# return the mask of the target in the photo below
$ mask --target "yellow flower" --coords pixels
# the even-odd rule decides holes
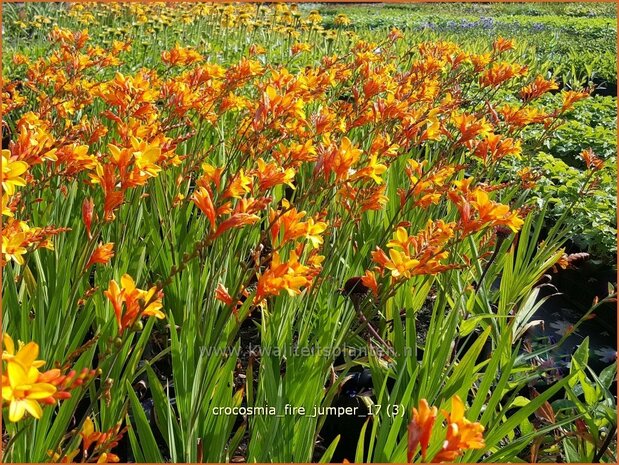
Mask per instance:
[[[383,164],[377,163],[377,155],[371,155],[370,162],[368,166],[371,170],[369,175],[377,184],[381,184],[383,181],[380,175],[387,171],[387,166]]]
[[[142,291],[142,297],[144,302],[150,302],[142,312],[142,316],[153,316],[159,319],[165,319],[165,314],[161,310],[163,307],[160,297],[151,302],[157,291],[156,286],[152,286],[148,291]]]
[[[7,362],[6,374],[2,378],[2,403],[9,402],[9,421],[14,422],[21,420],[26,412],[30,413],[33,417],[39,419],[42,414],[42,409],[38,401],[50,397],[56,392],[56,388],[51,384],[37,381],[40,374],[37,368],[43,365],[44,361],[36,360],[40,349],[36,343],[31,342],[23,346],[15,353],[15,347],[12,339],[6,333],[3,339],[6,350],[3,352],[2,359]]]
[[[357,179],[363,177],[370,177],[379,185],[383,183],[383,179],[379,176],[387,171],[387,166],[378,162],[377,155],[373,154],[370,158],[368,165],[364,167],[355,173],[352,179]]]
[[[103,452],[99,458],[98,457],[97,463],[118,463],[120,460],[118,456],[114,454]]]
[[[405,228],[402,227],[398,227],[394,234],[393,239],[387,243],[387,246],[391,248],[394,247],[398,247],[404,250],[408,249],[409,236]]]
[[[323,239],[320,235],[326,230],[327,226],[326,222],[320,222],[314,223],[314,221],[311,217],[306,224],[307,231],[306,232],[305,237],[311,242],[313,247],[316,248],[323,243]]]
[[[34,370],[26,371],[18,362],[9,362],[7,365],[7,376],[9,385],[2,385],[2,398],[4,402],[9,402],[9,421],[14,422],[21,420],[26,412],[30,413],[33,417],[39,419],[42,414],[42,409],[37,400],[48,398],[56,392],[56,388],[52,385],[47,383],[37,383],[38,371]]]
[[[149,175],[155,177],[162,169],[156,164],[161,157],[161,148],[155,144],[148,144],[144,141],[141,141],[132,136],[131,142],[134,156],[136,161],[136,165],[141,172],[145,172]]]
[[[389,255],[391,260],[386,264],[386,268],[390,269],[392,276],[396,278],[402,276],[407,278],[411,276],[411,271],[420,264],[420,260],[412,259],[405,253],[401,253],[393,248],[389,250]]]
[[[25,263],[23,256],[28,250],[23,245],[27,238],[26,234],[23,232],[19,232],[2,237],[2,253],[6,261],[7,260],[13,260],[21,266]]]
[[[351,24],[351,21],[349,17],[344,14],[338,14],[335,18],[334,20],[334,24],[340,26],[347,26]]]
[[[1,201],[2,215],[10,217],[14,216],[10,206],[9,205],[9,198],[8,194],[4,193],[1,198]]]
[[[243,169],[240,169],[238,173],[232,179],[224,195],[226,197],[240,198],[251,191],[251,187],[253,180],[253,178],[246,175]]]
[[[33,367],[38,368],[44,365],[46,363],[41,360],[36,360],[39,352],[39,348],[37,344],[33,342],[24,345],[20,341],[19,346],[19,350],[15,354],[15,345],[13,339],[8,334],[4,334],[3,341],[5,348],[2,355],[2,360],[7,361],[15,361],[21,364],[25,368]]]
[[[27,182],[20,176],[28,170],[28,164],[22,161],[15,160],[11,160],[11,151],[4,149],[6,150],[2,150],[2,186],[4,193],[10,195],[14,194],[16,186],[25,186]]]

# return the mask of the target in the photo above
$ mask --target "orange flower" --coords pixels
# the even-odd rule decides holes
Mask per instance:
[[[284,170],[283,168],[274,163],[266,163],[261,157],[257,161],[258,166],[256,173],[260,190],[266,190],[280,184],[286,184],[294,189],[294,186],[291,181],[294,179],[295,173],[294,169],[290,168]]]
[[[206,188],[202,187],[198,187],[194,192],[191,197],[191,199],[205,215],[208,219],[211,226],[211,230],[214,230],[216,226],[216,211],[211,198],[210,192]]]
[[[105,432],[96,431],[94,422],[88,417],[87,417],[79,434],[80,438],[81,446],[71,452],[65,453],[61,463],[72,463],[81,449],[83,460],[92,463],[114,463],[119,462],[119,458],[116,454],[110,453],[111,449],[117,446],[126,431],[126,427],[121,430],[119,423]],[[49,450],[47,454],[51,457],[53,462],[58,462],[60,458],[60,454]]]
[[[101,84],[93,89],[94,95],[101,98],[110,106],[117,107],[122,113],[127,112],[130,106],[133,108],[145,108],[143,104],[149,104],[155,101],[159,94],[153,73],[146,70],[141,70],[134,76],[125,76],[117,71],[113,80]]]
[[[366,190],[362,190],[359,200],[362,212],[370,210],[381,210],[388,201],[388,197],[384,194],[385,190],[385,186],[383,185],[381,186],[374,186]]]
[[[149,316],[154,316],[159,319],[165,318],[165,314],[161,311],[162,303],[163,293],[154,286],[147,291],[136,288],[133,278],[129,274],[124,274],[121,279],[122,289],[114,279],[110,281],[108,289],[103,294],[110,300],[113,306],[119,328],[119,332],[121,336],[125,329],[132,326],[140,317]]]
[[[509,39],[506,39],[502,37],[498,37],[493,44],[493,50],[498,53],[501,53],[508,50],[513,49],[514,45],[514,41]]]
[[[539,176],[532,172],[532,171],[529,167],[525,167],[520,170],[517,173],[521,181],[521,185],[523,189],[529,189],[535,186]]]
[[[484,427],[478,423],[470,421],[464,417],[465,407],[463,401],[457,395],[452,398],[452,406],[451,413],[442,412],[447,416],[448,422],[457,424],[459,426],[461,438],[461,447],[471,449],[477,449],[485,447],[483,436]]]
[[[115,243],[107,243],[96,248],[88,262],[85,268],[88,268],[92,265],[96,263],[105,264],[109,262],[114,255],[113,248]]]
[[[94,184],[101,183],[104,193],[104,203],[103,207],[104,219],[107,221],[111,221],[115,219],[114,211],[124,202],[124,190],[117,190],[118,179],[114,171],[114,166],[110,164],[107,164],[103,166],[98,166],[95,173],[90,173],[91,180]]]
[[[48,121],[43,119],[32,112],[28,112],[21,117],[17,124],[19,134],[16,141],[12,141],[11,150],[3,151],[3,159],[5,158],[5,153],[8,152],[12,155],[10,159],[19,160],[20,164],[16,167],[19,172],[24,166],[20,163],[25,163],[30,166],[41,163],[46,160],[53,161],[57,159],[55,155],[57,149],[51,147],[57,142],[51,133],[52,124]],[[5,170],[10,166],[3,160],[3,170],[5,180],[16,174],[11,167],[8,177]],[[3,186],[5,190],[8,188]]]
[[[292,55],[296,55],[302,52],[310,51],[311,49],[311,45],[307,43],[296,43],[292,45],[291,49],[291,53]]]
[[[446,430],[445,437],[441,449],[429,460],[433,463],[442,462],[452,462],[466,450],[473,449],[480,449],[485,447],[485,442],[483,436],[484,428],[480,423],[468,421],[464,416],[464,405],[461,399],[456,394],[451,401],[451,413],[441,411],[447,423],[443,425]],[[413,460],[418,446],[421,445],[422,462],[426,462],[426,454],[432,434],[432,430],[437,416],[437,407],[429,407],[427,400],[421,399],[418,409],[413,408],[413,417],[408,428],[408,451],[407,458],[409,463]]]
[[[234,304],[234,299],[231,297],[226,288],[222,283],[219,283],[216,289],[215,294],[215,298],[220,301],[226,304],[226,305],[230,305]]]
[[[82,206],[82,216],[83,222],[85,226],[88,238],[91,239],[92,237],[91,231],[91,227],[93,216],[94,206],[94,202],[91,197],[90,199],[84,199]]]
[[[255,44],[251,44],[248,52],[250,56],[258,55],[262,55],[266,53],[266,49],[263,47],[259,45]]]
[[[370,157],[368,164],[364,167],[355,172],[351,179],[353,180],[361,178],[366,178],[368,177],[374,180],[379,185],[383,183],[383,179],[379,176],[387,171],[387,166],[378,162],[377,155],[375,154]]]
[[[464,234],[470,234],[479,230],[485,227],[500,226],[508,226],[513,232],[517,232],[524,223],[516,211],[510,211],[509,206],[499,203],[490,200],[487,192],[480,188],[476,188],[472,191],[464,192],[464,195],[457,190],[449,191],[449,197],[457,206],[460,212],[460,220]],[[457,187],[457,182],[453,184]]]
[[[276,250],[273,254],[269,267],[264,273],[259,276],[254,303],[259,303],[266,297],[279,294],[282,290],[286,290],[290,296],[301,293],[301,288],[309,286],[311,277],[315,274],[315,271],[320,269],[320,263],[321,259],[314,257],[314,265],[310,267],[301,264],[295,251],[290,251],[290,256],[287,262],[282,262],[279,254]]]
[[[471,140],[478,136],[487,136],[493,127],[484,119],[478,119],[476,116],[463,113],[461,114],[454,114],[452,117],[452,121],[460,133],[460,137],[456,143],[463,144],[470,140]]]
[[[447,431],[446,438],[440,451],[436,454],[432,460],[433,463],[442,462],[446,461],[450,462],[462,454],[464,450],[473,449],[480,449],[486,446],[483,437],[484,427],[479,423],[470,421],[464,418],[464,405],[461,399],[457,395],[452,398],[452,406],[451,413],[442,412],[447,420]]]
[[[561,109],[561,112],[565,112],[571,109],[575,103],[586,98],[590,95],[588,91],[565,91],[561,93],[563,102]]]
[[[480,84],[484,87],[497,87],[507,81],[515,77],[525,76],[527,72],[527,67],[518,65],[513,63],[502,62],[500,63],[496,63],[480,75]]]
[[[396,278],[401,277],[409,278],[414,270],[420,265],[420,261],[409,257],[405,254],[393,249],[389,250],[390,261],[384,266],[391,270],[392,276]]]
[[[514,141],[512,138],[503,138],[502,136],[491,133],[490,132],[483,141],[479,142],[475,148],[474,155],[480,158],[486,163],[498,161],[507,156],[512,156],[519,157],[521,153],[521,145],[519,140]]]
[[[447,189],[446,182],[456,171],[456,166],[451,165],[443,166],[437,165],[431,168],[426,172],[423,171],[427,163],[426,160],[420,163],[410,158],[408,165],[405,169],[410,181],[411,187],[408,191],[402,190],[401,195],[402,206],[410,195],[413,199],[416,206],[425,207],[431,204],[437,204],[441,199],[443,194]]]
[[[219,190],[221,182],[221,177],[223,172],[223,168],[219,167],[215,167],[206,162],[202,164],[203,175],[197,182],[198,186],[207,187],[212,181]]]
[[[162,51],[162,62],[175,66],[186,66],[203,60],[203,56],[191,47],[182,47],[177,43],[174,48],[168,51]]]
[[[112,157],[112,162],[120,168],[122,180],[130,185],[143,185],[149,177],[156,177],[162,168],[156,164],[162,157],[162,152],[161,148],[157,142],[148,142],[131,136],[131,147],[120,148],[112,144],[108,144],[108,148]],[[133,170],[128,177],[123,176],[124,168],[128,167],[133,161]]]
[[[229,229],[242,227],[246,225],[250,225],[255,223],[260,220],[260,217],[254,214],[242,213],[235,213],[229,218],[222,222],[217,228],[212,238],[214,239],[218,237],[222,234]]]
[[[258,102],[258,107],[254,115],[252,126],[256,133],[277,122],[278,126],[283,121],[289,120],[291,117],[301,121],[305,119],[305,113],[303,109],[305,104],[303,99],[295,92],[289,91],[279,91],[272,85],[267,85]]]
[[[61,28],[55,25],[50,35],[52,40],[59,43],[63,45],[68,45],[73,46],[77,49],[81,49],[86,43],[90,37],[87,30],[77,31],[74,32],[67,29]]]
[[[225,192],[224,193],[224,198],[229,197],[236,198],[240,198],[251,191],[251,187],[253,179],[245,174],[244,170],[240,169],[238,173],[234,175]]]
[[[387,245],[390,249],[388,257],[379,247],[372,254],[372,259],[377,263],[380,270],[387,268],[395,280],[407,279],[415,275],[435,274],[459,267],[455,264],[447,264],[443,262],[449,257],[449,253],[445,250],[449,240],[453,237],[455,223],[446,223],[441,220],[434,222],[430,220],[424,229],[414,236],[409,236],[407,232],[402,226],[395,231],[393,238]]]
[[[378,284],[376,280],[376,276],[375,273],[369,270],[366,270],[364,275],[361,279],[361,281],[366,287],[370,289],[375,296],[378,296],[379,292],[378,291]]]
[[[519,218],[516,212],[510,212],[509,207],[506,205],[490,201],[487,193],[480,189],[476,189],[474,193],[476,199],[471,203],[479,213],[479,221],[482,223],[491,223],[496,226],[502,225],[507,226],[515,232],[518,231],[524,222],[523,220]]]
[[[123,296],[120,288],[118,284],[115,280],[111,280],[107,289],[104,294],[112,304],[119,327],[122,334],[122,314]]]
[[[394,42],[404,37],[404,35],[402,31],[395,27],[392,27],[388,36],[388,39],[393,42]]]
[[[296,208],[290,208],[288,201],[283,201],[282,206],[290,209],[279,215],[272,209],[269,215],[272,224],[270,230],[273,244],[280,242],[278,240],[279,233],[283,230],[283,236],[280,245],[280,247],[287,243],[303,237],[310,241],[313,247],[316,248],[324,242],[321,235],[327,228],[327,223],[320,221],[316,222],[313,218],[309,218],[306,222],[300,220],[306,215],[306,211],[298,212]]]
[[[358,162],[363,151],[354,146],[348,137],[344,137],[342,140],[339,148],[331,147],[327,153],[323,161],[323,169],[327,178],[331,173],[335,173],[337,180],[345,179],[349,176],[352,166]]]
[[[128,310],[127,314],[130,315],[137,306],[135,302],[139,300],[144,304],[139,305],[139,309],[141,312],[141,316],[154,316],[161,320],[166,316],[161,312],[162,304],[161,300],[163,295],[160,291],[154,299],[157,288],[154,286],[147,291],[136,288],[133,278],[130,275],[126,274],[120,279],[125,293],[125,300]]]
[[[537,123],[543,123],[548,119],[549,115],[543,113],[538,109],[528,106],[523,108],[517,107],[513,107],[509,105],[505,105],[498,109],[497,113],[501,116],[506,124],[518,129],[530,124]]]
[[[444,441],[442,448],[432,459],[432,463],[448,462],[452,462],[463,452],[459,446],[460,442],[458,425],[454,424],[448,424],[447,427],[446,439]]]
[[[604,162],[594,154],[593,150],[590,148],[582,151],[580,155],[584,160],[586,164],[588,170],[597,171],[603,168]]]
[[[288,162],[291,166],[297,166],[303,162],[314,161],[317,155],[316,148],[314,147],[312,139],[310,137],[304,144],[293,142],[288,146],[281,144],[276,147],[273,152],[273,157],[280,163]],[[320,124],[317,120],[316,125],[316,131],[318,132],[322,129]]]
[[[538,75],[533,82],[527,85],[521,89],[520,94],[521,99],[525,102],[529,102],[539,97],[550,90],[554,90],[558,89],[557,83],[553,80],[548,80],[544,79],[542,75]]]
[[[96,441],[100,438],[102,433],[98,432],[95,432],[94,425],[90,417],[87,417],[80,432],[81,437],[84,450],[88,450],[92,444],[92,443]]]
[[[408,446],[407,461],[411,462],[418,446],[421,446],[422,461],[426,462],[426,454],[432,431],[437,415],[437,407],[430,407],[426,399],[420,399],[419,409],[413,408],[413,417],[408,427]]]
[[[473,66],[475,72],[479,72],[485,68],[491,61],[492,57],[490,53],[483,54],[471,54],[469,58]]]

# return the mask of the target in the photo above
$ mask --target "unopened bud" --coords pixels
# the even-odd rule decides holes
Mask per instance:
[[[143,330],[143,323],[139,320],[132,325],[132,331],[138,332]]]

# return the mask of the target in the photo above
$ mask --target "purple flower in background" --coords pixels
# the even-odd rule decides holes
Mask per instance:
[[[594,353],[599,357],[601,361],[605,363],[609,363],[614,362],[617,358],[617,349],[610,347],[603,347],[594,351]]]
[[[428,29],[433,30],[435,27],[434,23],[428,22],[429,21],[424,21],[419,24],[419,29]]]
[[[572,333],[574,329],[574,325],[570,322],[565,320],[561,320],[550,323],[551,328],[555,329],[555,333],[563,337],[564,336]]]
[[[490,29],[494,27],[494,19],[489,17],[482,17],[478,22],[479,26],[480,26],[486,29]]]

